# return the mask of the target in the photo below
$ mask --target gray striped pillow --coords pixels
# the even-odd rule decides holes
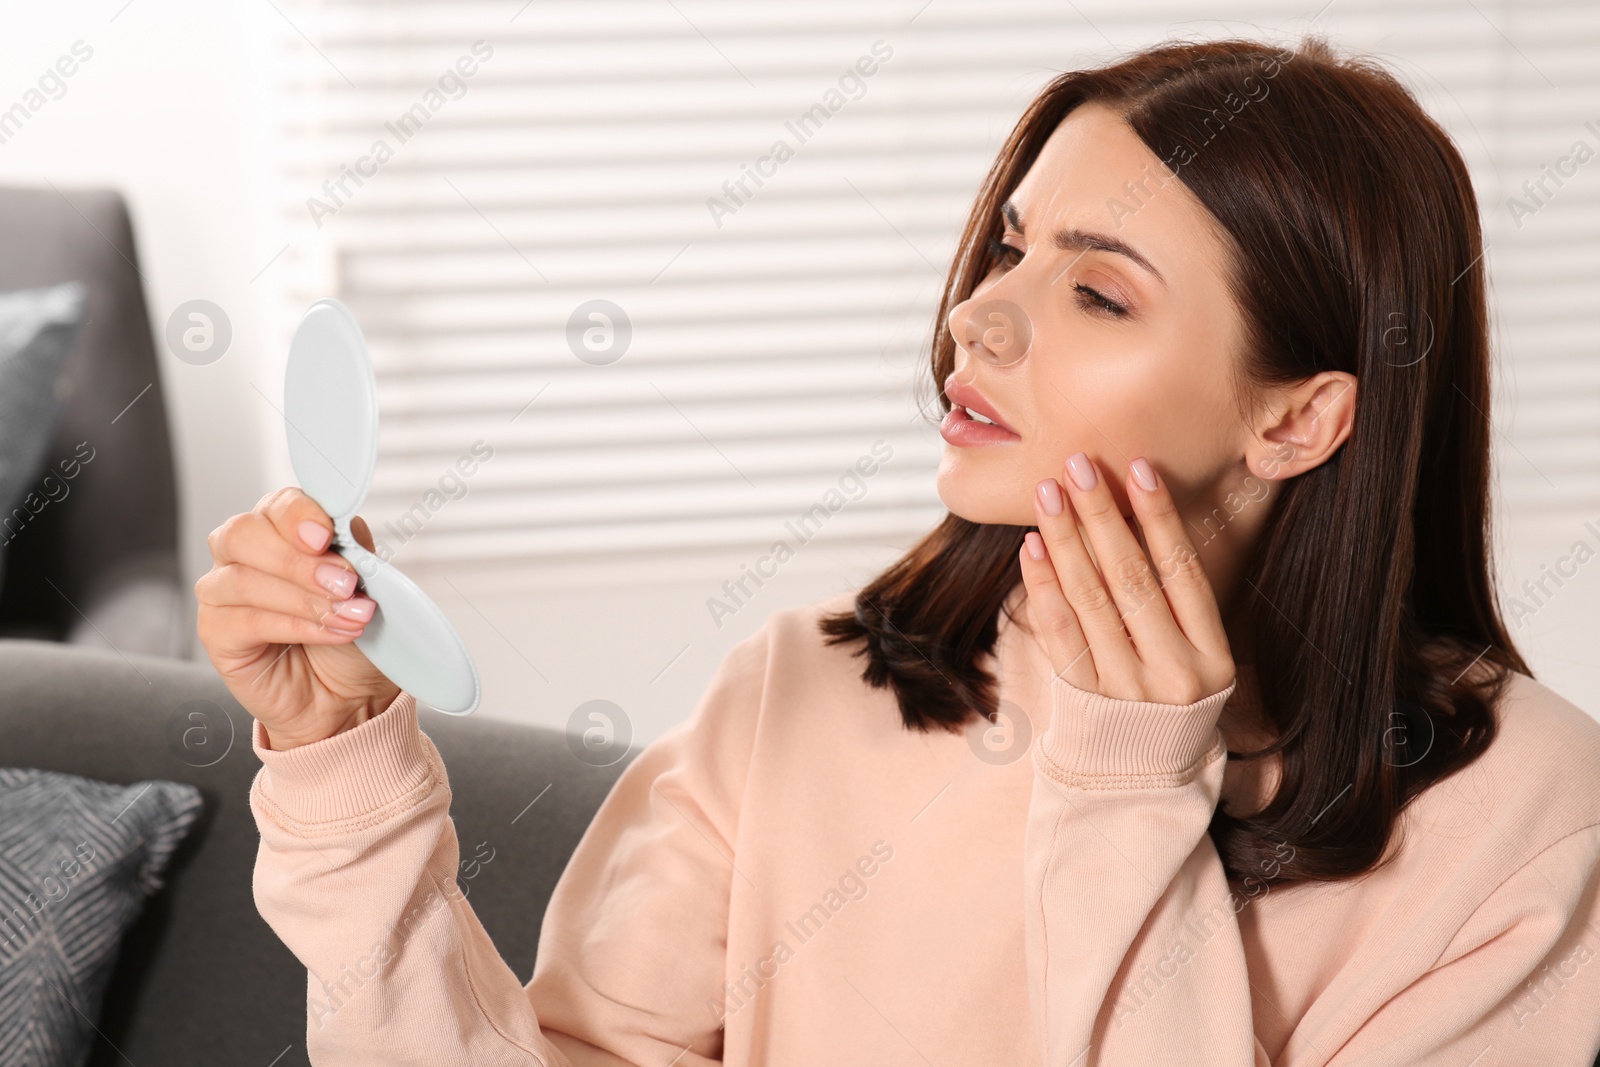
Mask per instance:
[[[121,786],[56,772],[0,768],[0,1063],[48,1067],[80,1067],[92,1051],[101,1002],[114,967],[122,936],[138,917],[145,899],[159,889],[172,853],[200,815],[201,795],[194,786],[166,781],[150,781]]]

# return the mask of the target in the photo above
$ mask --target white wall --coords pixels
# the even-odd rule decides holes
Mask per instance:
[[[191,584],[209,561],[204,538],[227,514],[249,509],[265,490],[263,437],[274,413],[251,387],[266,384],[258,370],[266,314],[276,309],[271,271],[251,281],[275,250],[274,170],[269,67],[277,17],[269,4],[222,4],[185,0],[114,0],[70,5],[12,5],[0,43],[0,99],[6,107],[21,97],[42,72],[79,40],[94,51],[67,82],[66,94],[45,104],[0,150],[0,180],[9,184],[104,185],[120,189],[129,201],[152,324],[158,336],[172,308],[190,299],[205,298],[223,307],[232,322],[234,338],[222,360],[202,367],[183,363],[158,346],[159,368],[173,429],[179,480],[180,532],[185,568]]]

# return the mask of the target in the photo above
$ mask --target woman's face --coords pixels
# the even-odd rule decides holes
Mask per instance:
[[[1129,461],[1142,455],[1166,478],[1180,506],[1210,498],[1228,471],[1240,472],[1247,432],[1229,385],[1242,343],[1242,322],[1225,280],[1226,245],[1212,217],[1113,110],[1095,103],[1077,107],[1055,130],[1008,202],[1003,259],[968,299],[952,309],[947,324],[959,346],[946,392],[954,406],[940,428],[946,442],[938,475],[938,493],[951,511],[974,522],[1035,525],[1034,489],[1042,478],[1062,479],[1067,456],[1085,450],[1105,474],[1126,515],[1132,515],[1123,486]],[[995,420],[1011,432],[973,423],[958,406],[989,407]]]

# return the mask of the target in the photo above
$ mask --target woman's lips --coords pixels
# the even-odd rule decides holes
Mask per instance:
[[[1000,426],[975,420],[970,416],[965,408],[959,405],[953,405],[941,422],[939,430],[941,436],[946,442],[959,447],[1006,444],[1020,442],[1020,436]]]

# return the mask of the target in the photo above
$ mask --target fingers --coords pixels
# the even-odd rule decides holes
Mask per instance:
[[[1126,490],[1143,532],[1168,609],[1188,641],[1199,651],[1209,656],[1229,655],[1229,645],[1212,585],[1205,573],[1198,554],[1187,537],[1184,524],[1165,482],[1142,457],[1132,461],[1127,476]]]
[[[333,525],[319,505],[297,488],[285,488],[264,497],[251,512],[233,516],[211,533],[208,539],[215,566],[194,585],[206,633],[237,636],[237,641],[221,640],[225,646],[237,645],[240,653],[265,643],[340,643],[360,635],[376,611],[372,599],[359,595],[359,577],[351,563],[327,549]]]
[[[1118,607],[1104,584],[1080,532],[1074,512],[1056,479],[1041,480],[1033,497],[1039,537],[1046,554],[1043,560],[1032,558],[1039,545],[1025,545],[1022,559],[1024,578],[1029,582],[1030,596],[1036,591],[1042,596],[1041,609],[1047,633],[1059,634],[1054,645],[1046,644],[1059,675],[1076,654],[1071,626],[1062,615],[1074,616],[1094,664],[1093,675],[1096,680],[1133,678],[1139,661],[1125,631]],[[1071,675],[1063,675],[1077,684]]]
[[[309,553],[321,553],[330,544],[333,533],[333,521],[320,506],[299,488],[287,487],[275,491],[262,499],[253,510],[266,518],[284,540]]]
[[[1081,451],[1066,459],[1065,470],[1070,509],[1082,522],[1103,582],[1117,604],[1119,631],[1129,633],[1136,648],[1146,657],[1180,637],[1156,575],[1122,513],[1109,484],[1091,458]]]
[[[1146,544],[1141,545],[1097,465],[1082,451],[1065,462],[1063,483],[1049,477],[1038,484],[1034,502],[1039,531],[1026,533],[1020,557],[1031,612],[1058,674],[1075,685],[1116,696],[1186,704],[1220,688],[1233,671],[1226,633],[1214,595],[1165,483],[1142,458],[1129,465],[1124,487]]]
[[[332,525],[321,508],[298,488],[281,489],[262,500],[253,511],[231,517],[209,535],[208,542],[217,568],[236,563],[290,581],[308,592],[341,600],[357,593],[359,577],[354,567],[338,554],[326,551],[332,532]]]
[[[1027,610],[1033,628],[1046,648],[1055,673],[1079,688],[1092,691],[1099,688],[1094,658],[1089,653],[1089,645],[1074,611],[1068,604],[1041,536],[1037,531],[1028,531],[1020,551],[1022,577],[1027,589]]]
[[[197,587],[197,596],[203,604],[215,607],[254,607],[269,612],[296,617],[332,629],[348,630],[356,634],[373,618],[375,602],[364,596],[342,599],[333,598],[325,593],[310,593],[295,583],[240,563],[230,563],[213,569]]]
[[[311,620],[247,605],[224,605],[205,608],[213,617],[210,621],[213,633],[220,635],[249,635],[249,644],[253,648],[265,645],[333,645],[353,642],[359,635],[359,631],[344,631],[321,626]]]

